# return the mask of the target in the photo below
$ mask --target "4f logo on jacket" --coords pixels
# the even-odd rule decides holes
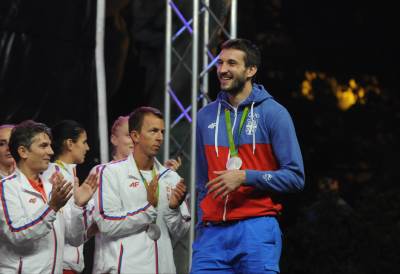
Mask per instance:
[[[135,181],[131,182],[132,183],[128,186],[132,188],[137,188],[139,186],[140,182],[138,181]]]
[[[30,198],[28,202],[33,204],[36,203],[37,199],[38,198],[31,198],[31,200]]]

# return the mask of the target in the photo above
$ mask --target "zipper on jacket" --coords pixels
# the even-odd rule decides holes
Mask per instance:
[[[20,257],[19,267],[18,268],[18,272],[16,273],[21,274],[22,272],[22,268],[23,264],[22,257]]]
[[[223,221],[226,221],[227,205],[229,196],[229,193],[225,198],[224,208],[223,217]]]
[[[76,247],[77,255],[77,262],[75,262],[79,265],[80,258],[80,254],[79,247]]]
[[[122,260],[124,249],[122,242],[120,244],[120,251],[118,263],[118,274],[122,273],[121,272],[122,262]]]
[[[53,274],[55,271],[56,264],[57,260],[57,236],[54,228],[54,224],[52,224],[52,228],[54,239],[54,254],[53,265],[51,273]]]
[[[154,241],[155,245],[155,259],[156,269],[156,273],[154,274],[159,274],[159,270],[158,265],[159,264],[158,261],[158,249],[157,240]]]

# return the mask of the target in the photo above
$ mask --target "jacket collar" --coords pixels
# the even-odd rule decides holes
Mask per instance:
[[[140,180],[141,178],[138,168],[135,161],[133,157],[133,153],[132,153],[128,156],[127,160],[128,170],[128,177],[133,178]],[[155,158],[154,159],[154,163],[156,168],[157,174],[163,175],[164,174],[170,170],[166,168]]]
[[[23,172],[17,168],[16,169],[15,174],[16,174],[19,181],[23,190],[24,191],[41,195],[38,191],[34,189]],[[47,196],[49,197],[51,195],[49,195],[51,191],[52,186],[49,182],[45,181],[42,175],[40,174],[39,173],[39,177],[42,183],[45,190]]]

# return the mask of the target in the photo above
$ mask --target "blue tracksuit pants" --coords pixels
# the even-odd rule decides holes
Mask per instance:
[[[191,274],[240,274],[250,274],[265,273],[272,274],[279,273],[279,263],[282,245],[281,231],[278,222],[275,217],[256,217],[229,223],[217,224],[208,224],[200,225],[197,231],[197,237],[193,245],[193,252]]]

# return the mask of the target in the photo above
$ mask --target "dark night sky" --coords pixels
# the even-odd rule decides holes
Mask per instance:
[[[262,36],[275,36],[270,40],[270,47],[266,46],[267,54],[273,58],[276,63],[287,62],[308,68],[337,73],[362,73],[377,74],[393,85],[397,63],[399,43],[396,35],[399,21],[394,2],[386,1],[381,2],[363,1],[321,1],[309,0],[307,1],[267,1],[272,4],[262,4],[263,1],[254,1],[243,3],[239,13],[239,33],[252,39]]]

